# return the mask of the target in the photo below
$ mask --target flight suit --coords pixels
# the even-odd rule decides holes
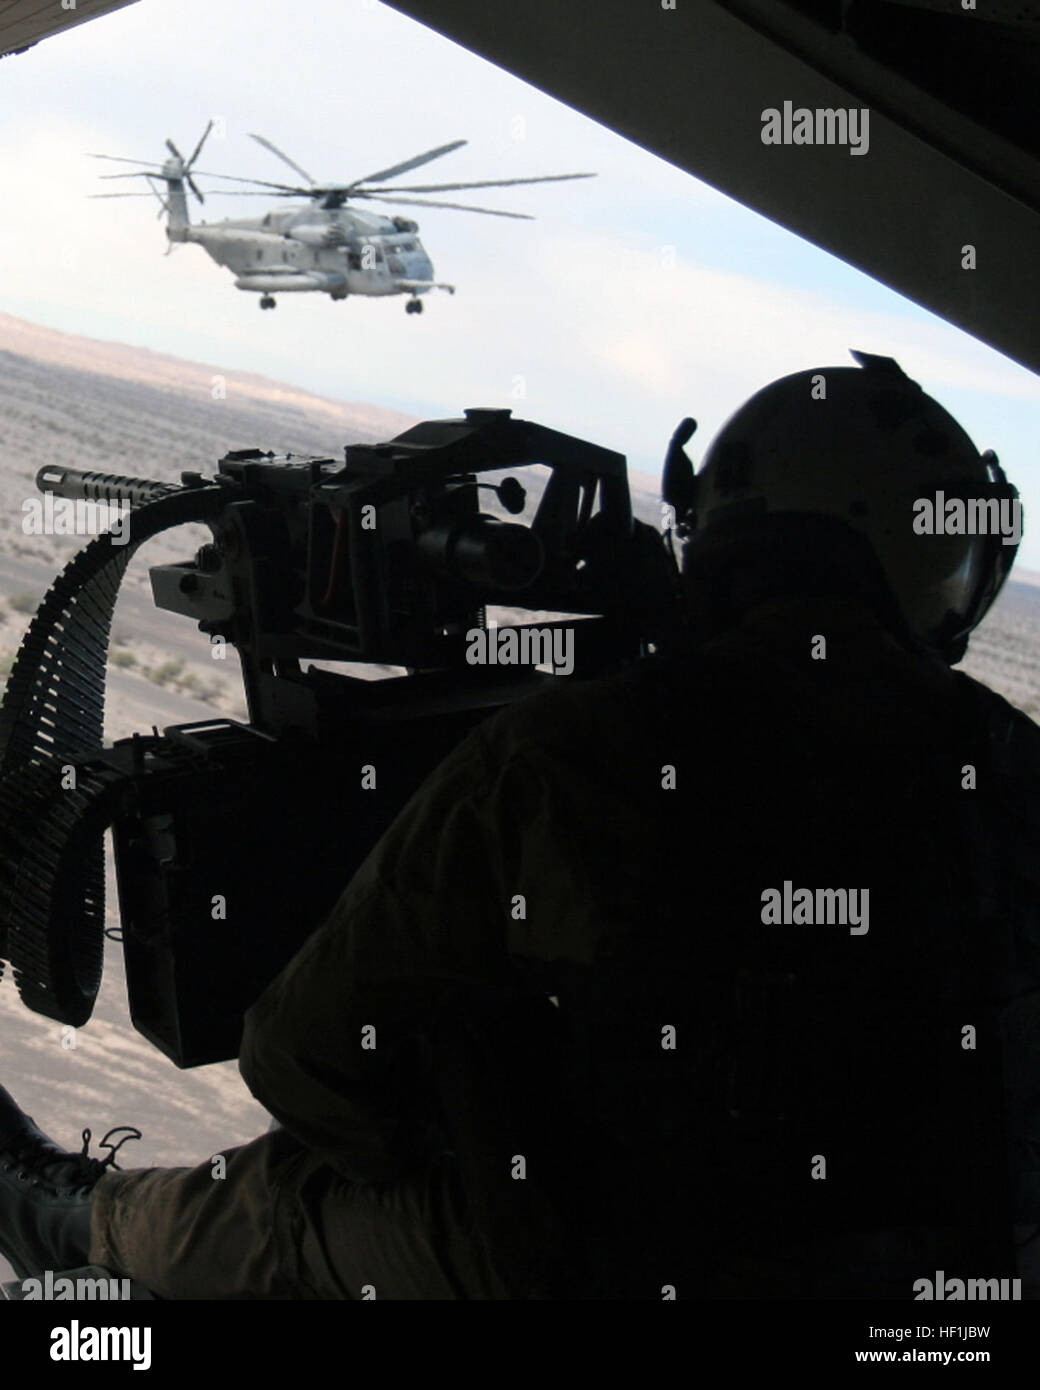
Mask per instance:
[[[994,1001],[1009,970],[1034,969],[1038,943],[1009,945],[1017,962],[987,962],[975,911],[950,928],[971,845],[951,846],[932,792],[961,808],[965,764],[985,765],[988,733],[960,678],[935,658],[906,652],[866,611],[842,602],[789,600],[765,604],[686,657],[648,662],[635,674],[556,687],[494,715],[470,734],[416,793],[355,875],[332,913],[248,1012],[239,1063],[250,1090],[283,1126],[225,1154],[226,1166],[110,1173],[95,1188],[91,1261],[132,1276],[162,1297],[220,1299],[659,1297],[669,1285],[681,1296],[912,1296],[908,1282],[926,1253],[979,1260],[1003,1257],[991,1230],[1006,1195],[984,1131],[1004,1120],[994,1099]],[[785,884],[872,889],[867,931],[854,934],[851,921],[766,923],[762,902]],[[1040,734],[991,695],[1031,749],[1015,817],[1036,833]],[[1012,1137],[1035,1204],[1039,1148],[1016,1118]],[[1011,1088],[1018,1117],[1037,1105],[1037,1070],[1020,1067]],[[975,1015],[963,1015],[974,977],[987,981]],[[962,1048],[963,1023],[981,1030],[977,1052]]]

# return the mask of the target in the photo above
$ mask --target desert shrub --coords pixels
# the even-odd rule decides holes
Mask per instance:
[[[164,685],[175,680],[183,670],[184,664],[183,660],[175,659],[163,663],[149,672],[149,677],[155,684]]]

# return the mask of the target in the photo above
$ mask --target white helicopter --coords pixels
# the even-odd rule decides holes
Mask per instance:
[[[418,238],[418,224],[406,218],[359,210],[349,205],[365,198],[387,203],[455,209],[529,220],[531,215],[398,195],[505,186],[593,177],[586,173],[406,187],[372,186],[416,168],[467,144],[465,140],[454,141],[349,183],[320,185],[300,166],[260,134],[251,136],[306,180],[306,185],[291,185],[210,173],[205,176],[258,186],[250,190],[214,190],[234,196],[307,197],[311,205],[268,212],[262,218],[194,224],[190,221],[186,188],[202,203],[205,199],[192,178],[192,170],[214,124],[211,120],[190,157],[185,160],[170,138],[165,142],[171,156],[162,164],[101,154],[93,157],[151,167],[104,178],[145,177],[167,216],[168,251],[183,241],[200,244],[214,261],[233,272],[237,289],[260,293],[260,309],[274,309],[276,292],[321,292],[338,301],[352,295],[379,296],[408,294],[407,313],[423,312],[421,296],[434,287],[454,294],[454,286],[436,281],[431,260]],[[150,196],[146,194],[111,193],[92,197]],[[159,193],[155,183],[165,184],[165,196]]]

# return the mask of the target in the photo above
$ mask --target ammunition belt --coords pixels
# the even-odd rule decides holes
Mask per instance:
[[[32,1010],[77,1027],[89,1019],[100,982],[104,939],[104,832],[114,817],[125,775],[97,758],[102,751],[106,668],[111,624],[119,587],[131,557],[142,543],[170,527],[207,519],[227,503],[227,490],[219,485],[182,489],[171,486],[171,491],[131,511],[125,544],[116,544],[111,534],[99,535],[70,561],[44,597],[22,641],[0,704],[0,970],[9,959],[21,998]]]

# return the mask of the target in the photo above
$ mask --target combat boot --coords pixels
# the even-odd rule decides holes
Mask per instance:
[[[115,1162],[115,1154],[126,1139],[142,1137],[132,1126],[118,1126],[107,1133],[98,1147],[111,1150],[104,1161],[87,1155],[91,1131],[83,1130],[83,1150],[78,1154],[67,1152],[50,1140],[20,1108],[9,1093],[0,1086],[0,1248],[20,1278],[38,1277],[48,1270],[59,1271],[89,1264],[92,1189]],[[124,1131],[124,1137],[114,1145],[108,1142],[112,1135]]]

